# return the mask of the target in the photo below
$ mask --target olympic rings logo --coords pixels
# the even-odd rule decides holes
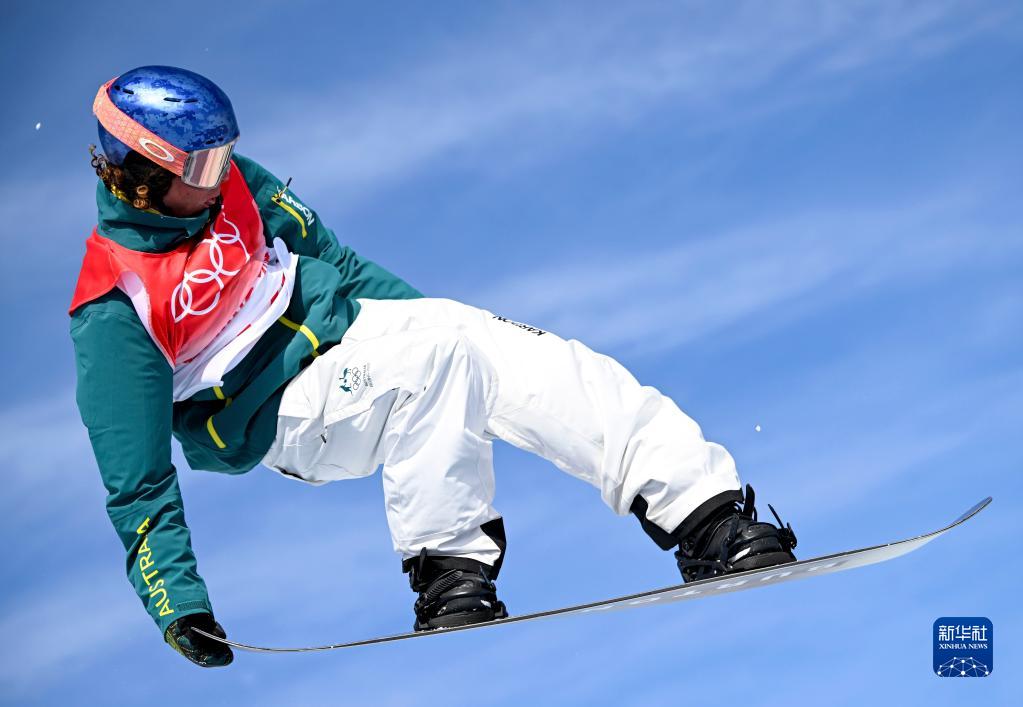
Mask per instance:
[[[242,266],[249,261],[250,256],[242,241],[239,228],[222,214],[220,218],[234,233],[218,233],[211,224],[209,237],[200,242],[199,246],[206,244],[208,248],[208,263],[211,267],[192,270],[184,270],[183,280],[176,286],[171,296],[171,313],[175,323],[180,322],[186,315],[203,316],[212,311],[219,303],[221,293],[225,286],[225,279],[238,274]],[[236,270],[225,269],[225,248],[230,256],[241,257],[241,261]],[[208,295],[210,283],[214,283],[217,289],[210,304],[200,309],[192,309],[198,300],[199,306]],[[193,291],[192,284],[206,287],[197,287],[198,297]],[[198,248],[189,257],[189,261],[198,253]]]

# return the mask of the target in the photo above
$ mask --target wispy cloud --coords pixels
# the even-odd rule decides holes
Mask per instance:
[[[16,257],[17,266],[9,269],[8,275],[0,284],[0,295],[7,301],[65,301],[69,304],[79,264],[84,253],[84,240],[96,222],[96,211],[94,198],[95,178],[90,172],[86,161],[82,159],[83,167],[78,173],[56,175],[34,179],[1,179],[0,186],[5,196],[0,208],[0,240]],[[53,316],[63,316],[62,309],[54,309]]]
[[[918,202],[896,206],[810,212],[782,220],[686,241],[675,247],[636,253],[619,249],[590,252],[584,261],[555,263],[529,273],[513,275],[493,287],[465,297],[474,304],[586,341],[594,347],[633,355],[655,353],[697,342],[726,330],[738,336],[754,331],[760,333],[862,294],[930,277],[945,269],[956,269],[967,263],[976,268],[1023,256],[1023,244],[1006,229],[972,223],[967,213],[973,209],[951,194],[939,194]]]
[[[827,379],[819,375],[794,390],[788,402],[765,412],[765,416],[786,421],[785,442],[759,457],[764,469],[776,471],[770,477],[790,505],[806,519],[838,517],[847,512],[860,512],[870,497],[896,487],[899,479],[915,479],[925,485],[928,478],[948,478],[965,472],[958,468],[948,475],[950,462],[943,460],[959,449],[983,446],[982,441],[992,435],[1011,434],[1011,421],[1023,407],[1023,369],[939,387],[932,386],[931,378],[914,375],[912,367],[906,367],[900,384],[888,376],[859,386],[857,398],[825,401],[813,382],[829,384],[833,391],[841,372],[831,368]],[[1001,488],[1000,472],[982,464],[968,473],[977,499]],[[812,436],[800,433],[814,417],[816,424]],[[869,363],[861,361],[860,376],[871,370]],[[803,408],[799,413],[792,410],[793,403]],[[966,486],[952,490],[967,492]],[[913,497],[925,495],[919,490]],[[962,462],[952,461],[953,468]]]
[[[532,10],[503,18],[474,41],[432,53],[415,71],[370,77],[359,84],[349,76],[306,97],[285,100],[245,141],[268,160],[302,174],[312,194],[345,192],[347,199],[414,173],[442,154],[450,164],[471,163],[475,169],[504,170],[509,163],[531,162],[579,143],[595,130],[627,125],[670,102],[676,115],[684,116],[680,132],[700,131],[778,107],[811,100],[820,91],[847,87],[878,64],[905,70],[915,62],[951,48],[1014,14],[1005,8],[978,9],[959,2],[844,3],[835,5],[775,4],[769,13],[753,2],[730,6],[728,21],[698,5],[605,8],[580,23],[577,13]],[[281,140],[281,135],[297,130],[281,126],[301,126],[302,141]],[[1008,22],[1002,31],[1019,31]]]
[[[46,496],[48,508],[53,512],[60,511],[62,520],[68,521],[82,513],[83,502],[100,502],[105,494],[99,475],[95,470],[87,432],[81,422],[74,401],[74,389],[64,387],[53,394],[0,409],[0,453],[5,469],[5,491],[0,500],[0,511],[8,521],[24,528],[46,529],[51,519],[40,514],[40,507],[29,500]]]
[[[123,602],[111,601],[110,596],[124,596],[127,591],[115,575],[89,570],[80,570],[63,579],[73,578],[73,590],[63,581],[54,583],[48,588],[36,587],[31,596],[5,598],[4,612],[0,619],[0,633],[13,638],[0,651],[0,687],[6,698],[17,694],[21,699],[40,694],[57,670],[75,674],[96,663],[105,662],[115,655],[126,652],[139,641],[154,638],[155,632],[145,633],[145,616],[140,609]]]

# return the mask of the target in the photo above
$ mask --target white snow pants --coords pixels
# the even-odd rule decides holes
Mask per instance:
[[[276,439],[262,462],[285,475],[315,484],[370,475],[382,464],[387,519],[395,549],[406,560],[426,548],[431,554],[466,557],[493,565],[500,555],[499,547],[479,526],[501,517],[492,504],[494,493],[492,441],[496,437],[552,461],[557,467],[597,487],[608,507],[624,516],[638,494],[646,501],[646,518],[668,532],[677,528],[690,512],[713,495],[740,487],[734,461],[725,448],[704,440],[699,426],[653,387],[641,386],[618,362],[581,344],[455,301],[429,298],[408,300],[359,300],[362,310],[340,343],[321,355],[288,385],[280,407]]]

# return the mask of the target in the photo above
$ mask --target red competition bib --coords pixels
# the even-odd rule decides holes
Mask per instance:
[[[223,206],[218,216],[201,234],[171,251],[163,253],[146,253],[130,250],[101,235],[95,229],[86,242],[86,252],[69,312],[117,287],[130,297],[143,324],[172,367],[188,362],[210,344],[245,302],[268,258],[259,210],[240,171],[233,161],[222,185]]]

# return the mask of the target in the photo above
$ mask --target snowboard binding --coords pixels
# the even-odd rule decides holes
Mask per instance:
[[[711,499],[697,508],[676,532],[680,547],[674,554],[684,581],[691,582],[724,574],[764,568],[797,560],[792,552],[798,541],[790,524],[784,524],[773,507],[768,505],[778,525],[758,520],[753,488],[747,484],[744,498],[739,492],[727,492]]]
[[[429,556],[424,548],[418,557],[406,562],[411,588],[420,594],[414,606],[415,616],[414,631],[420,631],[461,626],[506,618],[508,614],[505,606],[496,596],[496,587],[490,576],[493,568],[474,560],[456,557]]]

